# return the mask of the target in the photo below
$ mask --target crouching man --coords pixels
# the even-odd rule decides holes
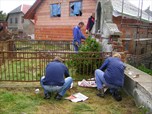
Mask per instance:
[[[111,93],[115,100],[120,101],[122,100],[122,98],[118,90],[122,87],[123,87],[124,83],[124,72],[125,66],[123,62],[121,60],[121,55],[118,53],[116,53],[112,56],[114,57],[110,57],[106,59],[100,68],[95,71],[95,79],[97,84],[97,88],[99,92],[97,95],[97,96],[102,97],[104,97],[104,89],[103,84],[110,89],[110,93]]]
[[[48,64],[45,71],[45,76],[42,77],[40,81],[40,83],[42,87],[44,90],[44,99],[50,99],[52,91],[53,92],[57,92],[56,96],[55,97],[56,100],[61,100],[64,95],[69,88],[70,88],[73,81],[69,74],[68,68],[62,63],[63,60],[59,57],[55,57],[53,61],[49,63]]]

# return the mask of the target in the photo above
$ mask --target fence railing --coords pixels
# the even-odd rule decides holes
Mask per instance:
[[[33,52],[38,51],[73,51],[73,48],[72,41],[60,41],[44,40],[10,40],[6,42],[11,45],[9,45],[12,52],[13,51],[28,51],[26,52],[33,51],[31,52],[35,51]],[[9,49],[8,51],[10,51]]]
[[[94,73],[95,69],[99,68],[102,63],[103,58],[103,54],[102,53],[92,52],[81,52],[77,53],[73,52],[61,52],[51,51],[31,52],[27,52],[7,51],[1,51],[0,54],[0,81],[39,81],[41,76],[45,75],[45,68],[47,64],[51,61],[52,61],[55,56],[59,56],[63,58],[64,60],[65,65],[69,68],[70,75],[75,79],[73,80],[78,80],[90,78],[94,76]]]

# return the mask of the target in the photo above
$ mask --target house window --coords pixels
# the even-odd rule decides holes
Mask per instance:
[[[12,20],[14,19],[10,18],[10,24],[14,23],[13,22]]]
[[[61,3],[56,3],[58,4],[51,4],[50,7],[50,13],[51,17],[60,17],[61,15]]]
[[[70,2],[70,16],[82,16],[82,0],[80,0],[78,1]]]
[[[144,48],[141,48],[141,54],[144,54],[145,50]]]
[[[24,18],[22,16],[22,23],[24,23]]]
[[[18,18],[15,18],[15,23],[18,23]]]

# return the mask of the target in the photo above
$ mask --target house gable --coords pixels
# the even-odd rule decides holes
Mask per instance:
[[[35,2],[31,7],[26,13],[24,16],[25,19],[34,19],[34,16],[37,9],[38,9],[42,2],[42,0],[37,0]],[[44,1],[46,0],[43,0]]]

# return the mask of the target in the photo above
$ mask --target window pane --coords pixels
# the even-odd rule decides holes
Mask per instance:
[[[15,18],[15,23],[18,23],[18,18]]]
[[[24,23],[24,18],[22,16],[22,23]]]
[[[50,11],[51,9],[50,13],[51,11],[51,17],[60,17],[61,15],[61,4],[54,4],[50,5]]]
[[[12,25],[12,18],[10,18],[10,22]]]
[[[77,1],[75,2],[70,2],[70,16],[82,16],[82,1]]]

